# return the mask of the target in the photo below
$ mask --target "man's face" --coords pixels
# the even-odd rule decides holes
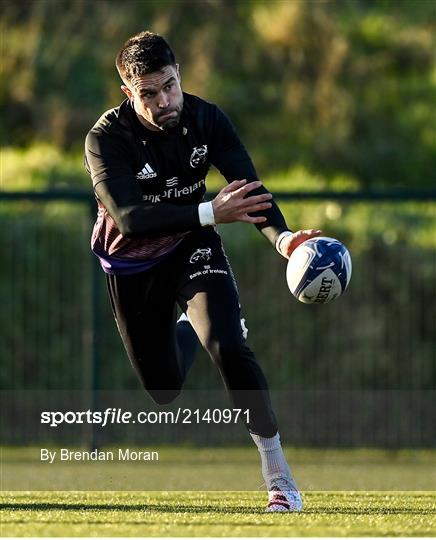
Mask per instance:
[[[183,106],[183,96],[180,84],[179,68],[169,65],[158,71],[135,78],[130,81],[128,86],[122,85],[122,89],[132,102],[135,110],[141,121],[148,127],[152,129],[168,129],[176,126],[179,122]]]

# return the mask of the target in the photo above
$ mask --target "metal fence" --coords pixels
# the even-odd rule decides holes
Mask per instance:
[[[295,445],[434,446],[436,433],[433,420],[436,383],[435,295],[436,283],[436,193],[315,193],[275,194],[284,211],[291,212],[297,226],[323,226],[326,234],[345,240],[353,256],[353,278],[346,295],[326,306],[305,306],[289,296],[284,277],[286,261],[275,255],[255,229],[237,224],[221,228],[224,243],[239,284],[244,315],[249,327],[249,342],[266,372],[285,439]],[[139,385],[122,348],[105,294],[103,274],[88,245],[95,212],[94,202],[87,193],[4,193],[0,194],[1,304],[0,311],[1,339],[2,438],[7,443],[37,442],[48,435],[38,427],[33,414],[51,400],[65,405],[78,400],[95,407],[106,401],[98,391],[123,393],[122,403],[138,407]],[[222,385],[217,373],[204,353],[200,353],[187,382],[186,403],[205,403]],[[242,443],[245,435],[218,429],[213,436],[172,429],[152,431],[155,441],[173,443],[181,438],[201,444]],[[115,436],[140,442],[140,433],[118,431]],[[79,435],[71,431],[64,436],[74,438]]]

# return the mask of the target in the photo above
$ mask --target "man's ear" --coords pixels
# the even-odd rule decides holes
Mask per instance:
[[[129,100],[133,102],[133,95],[130,89],[125,85],[121,85],[121,90],[125,93]]]

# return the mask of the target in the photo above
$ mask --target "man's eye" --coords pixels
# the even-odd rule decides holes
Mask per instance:
[[[173,83],[171,83],[165,86],[166,90],[170,90],[173,86]]]

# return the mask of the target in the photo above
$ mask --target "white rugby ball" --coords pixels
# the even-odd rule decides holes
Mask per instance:
[[[352,264],[349,252],[345,246],[337,239],[326,237],[315,237],[304,242],[293,251],[288,261],[286,275],[288,287],[293,295],[301,302],[311,304],[321,304],[330,302],[341,295],[346,289],[350,281],[352,270]]]

